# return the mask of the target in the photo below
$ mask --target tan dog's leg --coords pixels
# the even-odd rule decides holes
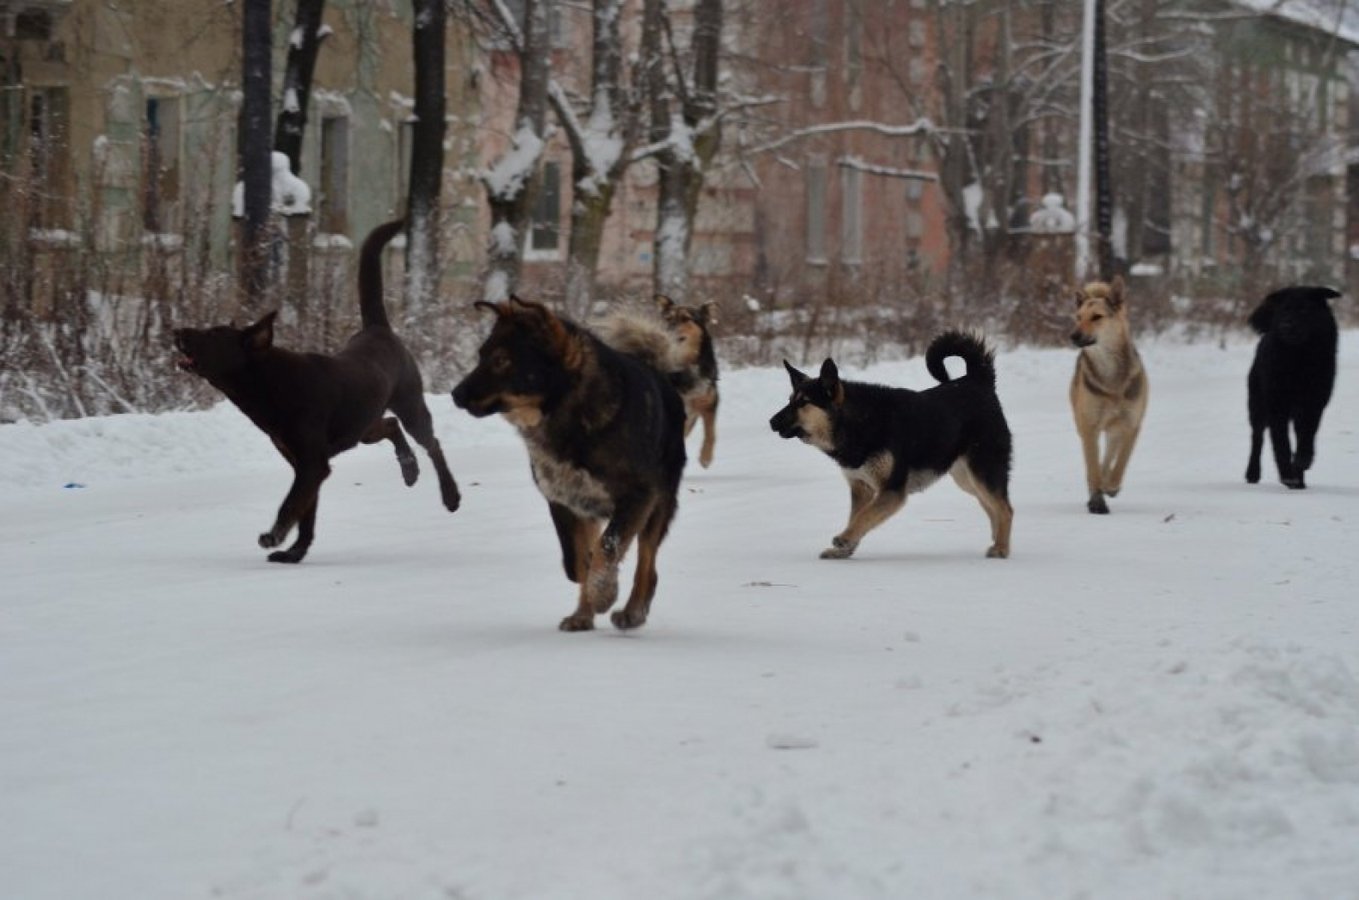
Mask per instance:
[[[1113,498],[1120,492],[1125,472],[1140,432],[1140,421],[1123,424],[1108,431],[1106,456],[1102,479],[1102,488],[1104,493]]]
[[[1108,508],[1102,493],[1100,457],[1099,450],[1099,430],[1093,423],[1077,418],[1077,426],[1082,445],[1083,455],[1087,478],[1088,500],[1087,508],[1092,514],[1108,514]]]
[[[986,553],[987,558],[1008,558],[1010,550],[1010,537],[1013,514],[1013,509],[1008,500],[995,494],[986,488],[975,476],[965,458],[959,460],[950,469],[950,474],[960,488],[977,499],[988,517],[991,526],[992,542]]]
[[[711,465],[714,453],[716,434],[716,403],[707,406],[701,413],[703,424],[703,440],[700,452],[699,461],[702,467],[707,468]]]
[[[856,481],[851,483],[852,507],[850,519],[844,531],[832,539],[832,545],[820,554],[821,559],[848,559],[855,551],[859,543],[867,533],[881,524],[902,508],[907,497],[903,491],[883,491],[873,496],[867,485],[863,485],[872,498],[853,504],[857,498],[853,487],[864,483]]]
[[[589,582],[593,549],[597,543],[602,526],[597,520],[576,517],[573,524],[571,536],[574,567],[574,579],[579,585],[578,602],[576,610],[569,616],[563,619],[559,625],[561,631],[581,631],[593,629],[594,609],[590,601]]]

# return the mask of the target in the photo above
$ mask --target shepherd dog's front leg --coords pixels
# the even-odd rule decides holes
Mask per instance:
[[[563,505],[549,502],[549,510],[561,545],[563,566],[569,580],[579,585],[577,609],[559,623],[559,629],[565,631],[582,631],[593,629],[594,612],[587,589],[592,549],[598,539],[600,525],[597,521],[579,516]]]
[[[616,503],[614,513],[592,550],[587,582],[585,586],[595,613],[605,613],[616,603],[618,592],[618,573],[619,565],[654,505],[654,498],[645,495],[628,497]]]

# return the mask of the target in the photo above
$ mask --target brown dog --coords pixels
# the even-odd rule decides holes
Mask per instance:
[[[697,421],[702,420],[704,435],[699,457],[699,464],[707,469],[712,462],[716,436],[715,423],[719,399],[717,386],[718,369],[710,327],[717,322],[717,303],[710,302],[697,306],[678,305],[665,295],[658,295],[656,301],[663,319],[675,337],[677,348],[672,361],[681,367],[671,374],[671,379],[683,401],[686,415],[684,434],[687,439]]]
[[[298,563],[313,541],[319,488],[330,473],[329,459],[359,443],[392,442],[406,485],[413,485],[419,469],[402,427],[426,450],[435,468],[444,505],[451,512],[459,508],[460,493],[433,432],[431,416],[424,402],[422,379],[415,361],[389,326],[382,298],[381,250],[405,225],[399,220],[377,227],[365,241],[360,255],[359,288],[362,327],[336,356],[287,351],[273,346],[274,311],[242,330],[232,326],[175,330],[174,342],[181,354],[178,366],[209,381],[269,436],[296,474],[271,528],[258,537],[260,547],[278,547],[296,524],[299,535],[290,547],[269,554],[270,562]],[[389,408],[397,418],[383,417]]]
[[[1093,282],[1076,291],[1076,325],[1070,340],[1080,349],[1070,390],[1071,406],[1083,449],[1089,499],[1086,507],[1092,513],[1106,515],[1109,511],[1105,498],[1118,495],[1148,404],[1148,383],[1142,362],[1133,342],[1127,314],[1125,285],[1121,277],[1115,277],[1111,283]],[[1104,453],[1101,461],[1099,439],[1104,436]]]

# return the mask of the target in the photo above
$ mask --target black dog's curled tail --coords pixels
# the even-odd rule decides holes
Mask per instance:
[[[405,228],[405,220],[395,220],[378,226],[372,230],[362,245],[359,263],[359,299],[361,320],[364,327],[375,326],[390,327],[383,298],[383,284],[381,251],[393,238]]]
[[[928,347],[925,357],[927,369],[934,378],[943,384],[952,380],[944,365],[944,359],[955,355],[963,359],[967,367],[966,377],[977,379],[994,390],[996,379],[994,360],[994,350],[978,335],[961,331],[947,331],[937,336]]]

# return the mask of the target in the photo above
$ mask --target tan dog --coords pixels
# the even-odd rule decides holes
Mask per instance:
[[[1116,276],[1111,283],[1093,282],[1076,292],[1076,326],[1070,339],[1080,349],[1070,390],[1070,397],[1075,423],[1082,443],[1089,496],[1087,507],[1092,514],[1107,514],[1109,510],[1105,498],[1117,496],[1122,486],[1124,474],[1136,442],[1148,402],[1148,384],[1142,362],[1133,342],[1128,321],[1124,281]],[[1099,443],[1101,433],[1105,441],[1102,461]]]
[[[710,326],[717,324],[717,303],[710,302],[697,306],[678,305],[665,295],[657,295],[656,302],[662,318],[674,336],[677,348],[675,355],[679,368],[671,374],[671,380],[684,402],[686,417],[684,432],[686,439],[699,419],[703,421],[703,438],[699,458],[700,465],[705,468],[711,466],[716,438],[716,417],[719,401],[718,386],[718,368]]]

